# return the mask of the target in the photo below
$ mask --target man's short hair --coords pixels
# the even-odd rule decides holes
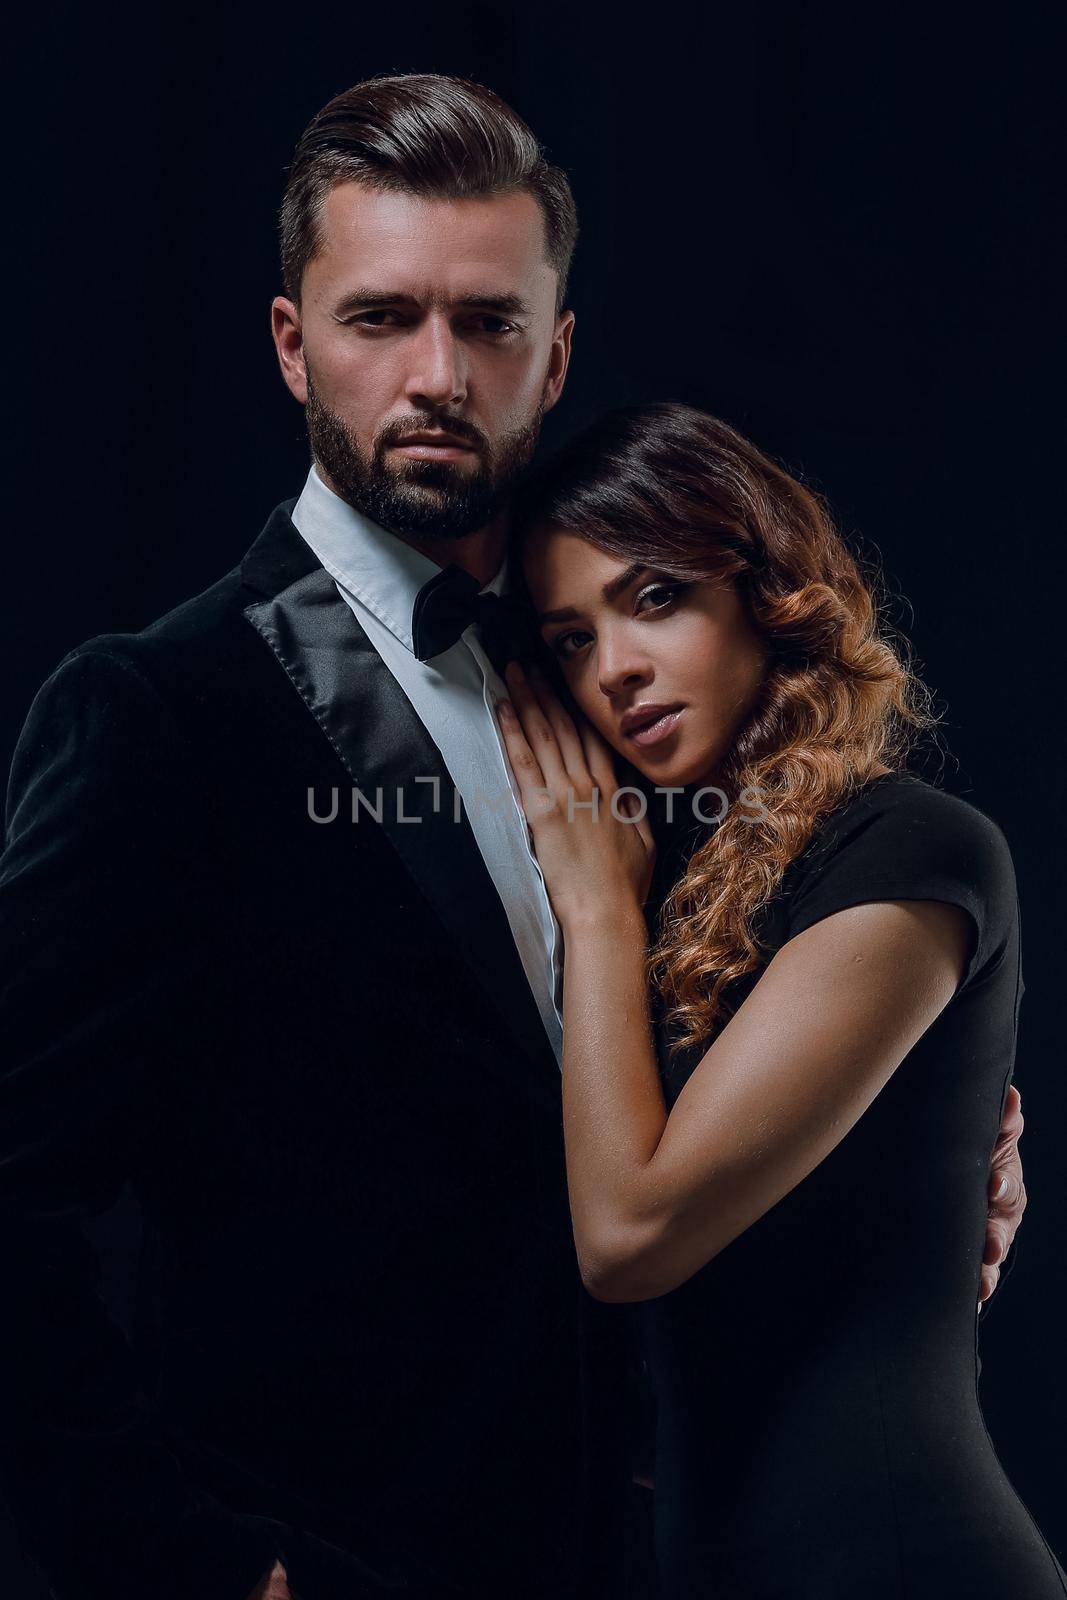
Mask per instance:
[[[369,78],[335,97],[314,117],[297,144],[279,214],[280,253],[285,292],[299,306],[302,275],[319,246],[318,226],[328,191],[338,182],[356,180],[380,190],[405,192],[432,198],[455,199],[526,191],[538,202],[544,219],[546,254],[557,275],[556,314],[564,308],[571,259],[578,232],[576,209],[566,173],[548,162],[545,153],[525,122],[495,93],[478,83],[439,74],[407,74]]]

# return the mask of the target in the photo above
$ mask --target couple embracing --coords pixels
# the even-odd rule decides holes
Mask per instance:
[[[25,1545],[56,1595],[74,1600],[351,1600],[388,1594],[530,1600],[638,1595],[627,1374],[643,1371],[654,1397],[655,1586],[663,1600],[1062,1596],[1063,1576],[995,1458],[975,1395],[977,1323],[1023,1208],[1012,1069],[1021,983],[1017,894],[1007,842],[988,816],[908,772],[909,747],[932,722],[927,696],[821,500],[721,420],[672,402],[612,412],[534,469],[541,417],[561,396],[572,348],[565,287],[578,226],[568,183],[514,112],[480,85],[423,74],[367,80],[325,106],[299,141],[280,213],[284,292],[272,307],[284,382],[305,409],[313,465],[300,495],[278,506],[238,567],[142,632],[99,635],[66,656],[35,698],[14,758],[0,890],[5,959],[0,1248],[6,1286],[4,1489]],[[145,1240],[128,1327],[105,1307],[92,1221],[129,1191],[139,1205]],[[387,796],[375,817],[323,825],[309,798],[341,787]]]

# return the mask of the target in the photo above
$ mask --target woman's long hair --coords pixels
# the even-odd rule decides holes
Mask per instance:
[[[880,574],[848,551],[823,500],[721,420],[680,403],[618,409],[602,418],[531,475],[516,504],[515,537],[537,526],[562,528],[626,563],[639,560],[681,579],[735,584],[769,656],[769,667],[755,704],[740,727],[715,780],[731,798],[754,788],[762,802],[760,818],[732,803],[712,833],[699,842],[662,905],[657,939],[649,955],[648,976],[663,1000],[674,1051],[701,1041],[732,1011],[730,987],[760,966],[764,958],[754,926],[757,914],[776,892],[788,865],[802,853],[822,820],[877,775],[902,769],[918,732],[936,727],[928,690],[911,669],[909,646],[883,621]]]

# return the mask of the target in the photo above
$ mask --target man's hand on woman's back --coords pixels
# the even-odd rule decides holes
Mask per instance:
[[[1001,1266],[1013,1242],[1026,1206],[1027,1200],[1018,1143],[1024,1128],[1019,1091],[1012,1085],[1008,1091],[1002,1125],[992,1156],[989,1180],[989,1206],[985,1252],[983,1258],[979,1308],[991,1297],[999,1279]]]
[[[260,1581],[247,1598],[247,1600],[292,1600],[291,1592],[288,1586],[285,1569],[279,1561],[275,1561],[274,1566]]]

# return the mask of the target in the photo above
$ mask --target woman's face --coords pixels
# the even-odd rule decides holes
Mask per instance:
[[[565,530],[550,528],[531,533],[524,550],[524,570],[544,639],[556,658],[577,705],[605,740],[657,786],[682,786],[712,781],[759,689],[768,666],[768,655],[733,584],[679,581],[659,569],[632,567]]]

